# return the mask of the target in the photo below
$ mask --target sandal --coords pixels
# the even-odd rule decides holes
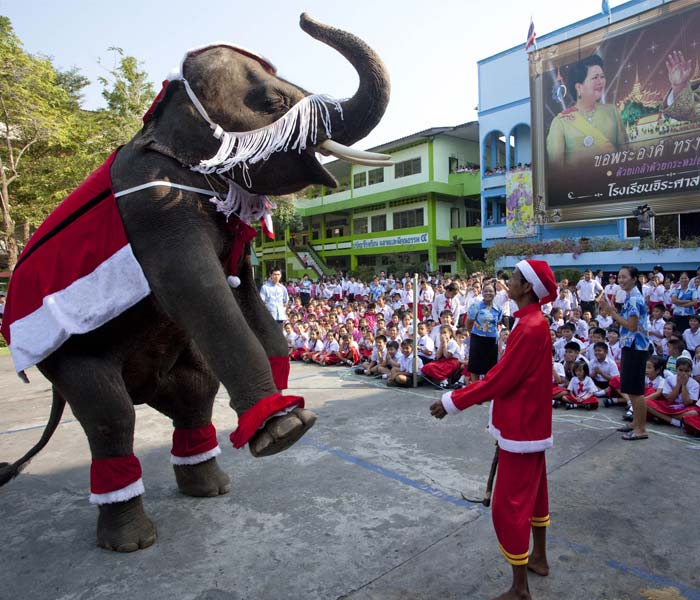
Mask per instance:
[[[629,426],[625,425],[616,429],[618,430],[616,431],[623,433],[628,433],[633,431],[633,428]]]
[[[633,441],[649,439],[647,434],[636,434],[633,432],[628,432],[630,433],[626,433],[621,436],[623,440],[628,441]]]

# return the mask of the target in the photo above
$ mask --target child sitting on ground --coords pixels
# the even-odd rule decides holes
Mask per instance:
[[[644,400],[657,400],[662,398],[663,388],[665,381],[663,374],[664,361],[659,356],[652,356],[646,361]],[[631,400],[627,394],[623,393],[620,395],[627,404],[627,410],[623,417],[624,421],[633,422],[633,410]],[[613,378],[619,380],[620,378]]]
[[[359,364],[361,359],[357,343],[355,342],[350,334],[346,334],[342,336],[339,345],[339,352],[340,364],[348,366],[354,366]]]
[[[598,390],[595,394],[598,397],[605,397],[605,406],[611,406],[615,403],[608,395],[609,382],[614,377],[619,377],[620,373],[616,363],[609,355],[607,343],[600,341],[593,343],[593,349],[594,355],[593,360],[589,362],[590,374]]]
[[[356,374],[373,375],[378,374],[378,367],[385,362],[387,352],[386,349],[387,340],[386,336],[380,334],[375,337],[374,347],[369,359],[361,364],[361,366],[356,369]]]
[[[411,387],[413,380],[413,368],[414,356],[412,350],[412,339],[406,339],[401,342],[400,353],[396,358],[397,366],[392,368],[387,378],[387,384],[391,383],[403,387]],[[420,377],[423,364],[419,356],[417,359],[417,373]]]
[[[598,408],[598,400],[595,395],[597,388],[595,384],[589,375],[588,364],[583,360],[577,360],[574,366],[574,377],[568,385],[568,392],[563,399],[566,404],[567,409],[582,407],[591,410]]]
[[[666,374],[661,397],[646,400],[648,415],[675,426],[681,427],[683,418],[700,415],[698,404],[700,385],[692,377],[692,361],[685,357],[679,357],[676,362],[676,374]]]
[[[447,389],[450,383],[449,379],[460,367],[459,360],[453,355],[459,351],[459,346],[452,336],[452,327],[448,324],[443,324],[440,328],[440,342],[436,351],[436,360],[423,367],[423,376],[430,381],[443,389]]]
[[[385,359],[383,363],[377,367],[377,373],[381,375],[382,379],[388,379],[389,374],[393,368],[398,367],[397,355],[399,354],[399,342],[394,340],[387,342],[387,350]]]
[[[418,355],[422,362],[426,364],[433,361],[435,356],[435,345],[432,339],[428,334],[428,327],[426,322],[419,323],[417,328],[418,336],[417,343]]]
[[[312,329],[309,334],[309,339],[306,346],[306,350],[302,355],[302,360],[307,363],[313,362],[320,354],[323,350],[323,343],[319,335],[319,331],[316,329]]]
[[[336,335],[333,331],[328,331],[323,346],[323,350],[314,358],[314,362],[322,366],[330,366],[340,363],[339,346]]]

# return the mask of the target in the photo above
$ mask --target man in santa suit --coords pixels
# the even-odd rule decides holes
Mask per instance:
[[[531,598],[528,587],[527,569],[545,577],[549,571],[546,553],[546,527],[549,523],[548,494],[544,451],[552,446],[551,358],[552,346],[548,325],[539,306],[554,300],[557,294],[556,281],[548,263],[537,260],[524,260],[518,263],[509,283],[509,296],[519,305],[504,355],[482,380],[462,389],[446,393],[430,407],[431,414],[438,419],[455,414],[473,405],[493,400],[490,408],[489,431],[496,438],[499,448],[499,471],[492,501],[493,521],[500,548],[508,562],[512,565],[513,579],[511,589],[499,596],[498,600]],[[529,554],[530,528],[534,539],[533,552]]]

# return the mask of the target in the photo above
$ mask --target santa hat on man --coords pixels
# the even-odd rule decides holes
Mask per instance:
[[[553,301],[557,298],[557,293],[558,289],[555,277],[550,267],[546,261],[531,259],[527,259],[519,262],[516,266],[524,278],[531,284],[533,289],[539,300],[540,305],[546,304]]]

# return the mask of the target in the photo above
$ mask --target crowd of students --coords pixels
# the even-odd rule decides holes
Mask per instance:
[[[413,324],[413,282],[408,272],[400,279],[381,272],[368,283],[351,276],[323,279],[317,283],[288,284],[290,298],[284,330],[291,360],[350,367],[359,375],[381,378],[390,386],[412,386],[415,367],[420,381],[444,389],[456,389],[480,379],[504,353],[516,308],[508,296],[508,282],[501,272],[496,278],[477,273],[467,278],[422,274],[417,297],[418,322]],[[560,280],[558,298],[541,308],[550,323],[552,342],[552,399],[554,407],[588,409],[621,406],[623,419],[633,421],[631,400],[620,388],[621,333],[612,318],[599,309],[601,301],[621,309],[627,295],[616,282],[617,274],[588,271],[577,281]],[[700,267],[695,274],[665,275],[660,265],[646,276],[639,276],[649,316],[645,326],[650,341],[644,392],[648,417],[700,435],[700,320],[699,316]],[[417,356],[414,362],[413,337],[417,336]]]

